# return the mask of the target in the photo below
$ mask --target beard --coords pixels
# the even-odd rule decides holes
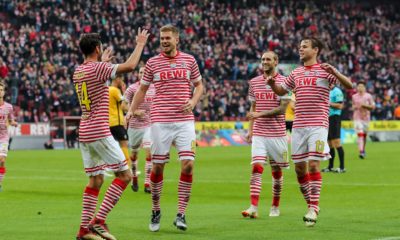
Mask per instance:
[[[270,75],[273,71],[273,67],[266,67],[268,68],[263,68],[263,72],[267,74],[268,75]]]

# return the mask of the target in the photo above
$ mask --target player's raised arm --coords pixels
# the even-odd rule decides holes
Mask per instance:
[[[142,31],[139,27],[138,31],[138,35],[136,37],[136,42],[137,44],[133,52],[127,60],[123,63],[118,65],[118,67],[116,71],[117,74],[126,73],[134,71],[134,70],[139,62],[142,52],[147,41],[149,35],[148,30],[144,29]]]
[[[347,89],[351,89],[352,87],[352,83],[350,79],[346,76],[342,74],[335,68],[329,64],[327,63],[323,63],[322,65],[321,63],[321,68],[322,68],[327,72],[335,76],[343,86]]]
[[[279,84],[276,84],[274,77],[271,76],[266,78],[267,83],[271,88],[274,92],[275,93],[280,96],[282,96],[288,93],[288,91]]]

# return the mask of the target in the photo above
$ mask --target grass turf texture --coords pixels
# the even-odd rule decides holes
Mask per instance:
[[[284,172],[284,186],[281,201],[281,216],[277,218],[267,217],[271,201],[271,182],[270,167],[266,167],[263,176],[263,188],[261,193],[258,219],[244,219],[240,212],[249,206],[250,147],[240,147],[198,148],[192,196],[187,212],[188,230],[184,232],[179,231],[172,224],[177,210],[177,183],[179,175],[179,165],[175,151],[171,154],[171,161],[166,167],[164,187],[161,201],[162,215],[160,232],[152,233],[148,230],[151,208],[150,195],[143,192],[143,173],[140,177],[140,191],[136,193],[127,188],[119,203],[109,216],[107,221],[111,231],[120,240],[135,239],[292,239],[376,239],[399,236],[400,203],[399,160],[399,143],[369,143],[367,147],[367,160],[359,160],[356,145],[345,145],[347,174],[324,173],[321,203],[321,211],[317,224],[314,228],[306,228],[301,218],[306,212],[306,205],[298,188],[293,166]],[[74,239],[77,232],[80,220],[82,193],[88,178],[83,174],[80,152],[76,150],[55,151],[11,151],[7,160],[7,173],[0,196],[0,240],[28,239]],[[100,196],[101,200],[112,178],[107,177]],[[143,152],[140,153],[140,171],[144,170]],[[323,162],[322,167],[326,166],[328,162]],[[338,166],[337,158],[334,166]]]

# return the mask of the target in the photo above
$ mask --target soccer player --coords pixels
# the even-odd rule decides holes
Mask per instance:
[[[169,154],[172,142],[176,146],[181,164],[181,171],[180,180],[178,186],[178,213],[174,225],[181,230],[186,230],[187,226],[185,216],[185,212],[189,201],[192,185],[192,178],[195,155],[196,141],[193,110],[203,93],[204,88],[198,66],[193,56],[177,50],[177,45],[179,42],[179,33],[177,28],[172,25],[166,25],[160,28],[160,40],[162,53],[148,60],[145,67],[145,72],[141,82],[139,90],[136,93],[127,116],[128,120],[138,108],[138,104],[142,103],[150,84],[154,84],[156,92],[151,108],[151,138],[153,142],[151,147],[152,161],[153,165],[150,177],[152,200],[152,215],[149,227],[151,231],[158,231],[160,228],[160,220],[161,216],[160,205],[160,200],[163,184],[163,174],[165,165],[169,160]],[[193,95],[191,93],[191,85],[195,88]]]
[[[344,163],[344,151],[341,145],[341,141],[340,137],[341,133],[341,114],[343,107],[344,96],[342,91],[335,85],[333,85],[329,96],[330,100],[329,115],[329,123],[328,140],[328,144],[330,148],[330,152],[331,158],[329,159],[329,163],[328,167],[322,170],[322,172],[332,172],[343,173],[345,172]],[[334,167],[335,149],[337,150],[339,157],[340,167],[336,169],[332,168]]]
[[[81,107],[82,113],[79,130],[79,137],[84,167],[89,180],[83,195],[83,207],[80,228],[76,239],[90,239],[99,240],[104,238],[111,240],[117,239],[111,235],[105,222],[106,218],[118,201],[132,177],[125,157],[121,149],[111,135],[109,125],[109,89],[105,84],[108,79],[115,78],[116,74],[121,74],[133,71],[138,63],[145,44],[146,44],[148,36],[147,30],[139,30],[136,39],[137,44],[134,51],[124,63],[120,64],[115,64],[107,63],[113,58],[111,55],[111,48],[107,48],[103,53],[102,45],[99,34],[95,33],[83,34],[78,42],[81,50],[84,55],[84,62],[76,68],[73,76],[73,80]],[[102,203],[97,214],[95,215],[98,199],[98,195],[104,180],[104,170],[105,166],[111,169],[115,172],[116,177],[106,192]]]
[[[294,118],[295,101],[295,94],[291,92],[288,93],[288,94],[290,97],[290,101],[286,109],[285,115],[285,119],[286,129],[287,130],[291,133],[292,131],[293,122]]]
[[[270,76],[275,77],[277,83],[281,83],[286,79],[275,70],[278,63],[278,56],[275,52],[267,51],[262,56],[261,61],[263,68],[264,74],[250,80],[249,87],[249,99],[251,102],[251,109],[248,115],[250,122],[248,138],[248,142],[252,144],[252,173],[250,183],[250,190],[251,206],[246,210],[241,212],[244,217],[256,218],[259,198],[262,182],[263,165],[267,163],[267,159],[271,165],[272,175],[272,188],[273,196],[269,216],[276,217],[280,215],[279,206],[283,182],[282,168],[288,168],[287,143],[285,120],[285,112],[290,100],[290,96],[279,97],[274,93],[270,87],[265,87],[265,79]]]
[[[144,99],[144,102],[139,105],[138,110],[135,111],[134,115],[138,117],[129,119],[128,127],[128,131],[129,141],[132,149],[130,158],[132,163],[132,174],[133,172],[132,191],[137,192],[139,188],[138,183],[137,166],[138,152],[141,146],[145,149],[146,154],[145,173],[144,189],[145,193],[150,193],[150,174],[152,166],[150,148],[151,144],[150,131],[150,110],[152,101],[155,95],[155,90],[153,84],[151,84],[148,90]],[[144,66],[139,69],[139,81],[134,84],[130,85],[126,91],[124,97],[130,106],[131,103],[135,94],[138,90],[140,86],[140,81],[143,77],[143,75],[145,70]]]
[[[277,84],[275,78],[269,77],[267,81],[275,93],[281,96],[286,94],[290,91],[294,91],[296,95],[295,119],[293,124],[292,137],[292,157],[301,191],[308,205],[308,210],[306,214],[303,218],[306,226],[314,226],[317,220],[317,216],[319,212],[319,202],[322,179],[320,172],[320,161],[329,159],[329,150],[327,142],[328,130],[329,95],[330,85],[335,84],[338,80],[347,88],[351,88],[352,84],[348,78],[340,73],[337,69],[326,63],[321,64],[317,62],[317,58],[323,47],[323,43],[315,38],[311,37],[302,39],[299,48],[300,59],[304,65],[297,68],[287,77],[283,83]]]
[[[17,122],[15,120],[13,109],[12,105],[4,101],[5,90],[5,86],[3,82],[0,82],[0,193],[2,190],[2,182],[4,178],[6,172],[5,161],[7,157],[8,150],[9,144],[8,126],[10,123],[10,125],[15,127],[17,126]]]
[[[366,92],[366,87],[365,82],[359,81],[357,84],[357,93],[352,96],[352,102],[353,116],[355,131],[357,132],[358,140],[359,155],[360,159],[364,159],[366,154],[365,153],[365,149],[369,123],[371,117],[370,112],[375,109],[375,103],[371,94]]]
[[[115,140],[118,141],[126,159],[129,159],[128,140],[128,135],[124,125],[125,125],[124,120],[124,114],[127,110],[127,106],[124,100],[121,90],[124,83],[122,76],[118,76],[112,80],[111,84],[109,87],[109,121],[110,131]]]

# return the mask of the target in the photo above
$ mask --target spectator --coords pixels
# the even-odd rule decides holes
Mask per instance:
[[[66,115],[79,115],[78,103],[71,80],[73,70],[82,60],[77,43],[81,32],[99,32],[105,45],[113,45],[117,61],[122,60],[133,50],[135,30],[140,26],[146,26],[154,36],[158,35],[157,28],[167,23],[173,23],[183,30],[179,49],[194,54],[206,83],[207,94],[195,117],[199,120],[241,120],[249,106],[246,98],[248,86],[247,81],[261,71],[257,63],[263,51],[268,50],[276,51],[281,57],[280,63],[298,63],[297,44],[304,35],[320,36],[327,44],[327,50],[322,52],[321,60],[333,63],[346,75],[350,76],[354,82],[361,80],[366,81],[368,92],[373,93],[376,101],[381,103],[382,108],[372,113],[373,119],[390,119],[394,107],[399,104],[400,88],[400,27],[399,4],[395,2],[389,4],[373,1],[333,2],[300,0],[296,1],[180,1],[147,1],[143,0],[131,1],[56,1],[10,0],[0,2],[0,78],[8,84],[7,90],[13,104],[28,112],[23,118],[28,121],[32,121],[46,112],[49,118]],[[158,51],[158,38],[153,36],[143,52],[143,62]],[[342,115],[347,118],[351,115],[350,108],[351,102],[347,101]],[[138,77],[135,72],[126,76],[127,84],[133,83]],[[345,99],[352,99],[349,91]],[[167,16],[174,16],[173,20]]]

